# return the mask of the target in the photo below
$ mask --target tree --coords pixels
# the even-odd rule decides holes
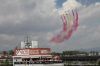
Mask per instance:
[[[3,63],[4,66],[9,66],[9,60],[7,58]]]
[[[8,51],[9,55],[14,55],[14,51],[12,50],[10,50]]]

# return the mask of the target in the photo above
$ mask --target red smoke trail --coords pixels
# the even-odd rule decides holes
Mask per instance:
[[[51,42],[58,43],[60,43],[64,41],[64,40],[68,40],[72,35],[73,32],[77,30],[78,26],[78,13],[73,11],[72,9],[72,15],[70,16],[74,16],[73,17],[72,21],[73,19],[73,24],[72,25],[68,25],[71,27],[66,27],[68,26],[67,21],[66,15],[65,14],[61,15],[61,17],[63,24],[63,29],[58,35],[54,36],[51,40]],[[70,21],[72,20],[67,20]],[[69,23],[70,23],[70,22],[69,21]]]
[[[63,31],[66,31],[67,29],[67,21],[65,15],[62,15],[61,17],[63,24]]]
[[[79,17],[78,19],[78,13],[76,11],[76,26],[75,26],[77,30],[79,23],[78,25],[78,21]]]
[[[72,10],[73,16],[74,16],[73,29],[76,31],[78,26],[78,13],[77,12],[74,14],[74,12]],[[76,15],[75,14],[76,14]]]
[[[65,39],[67,39],[68,40],[71,36],[73,32],[72,28],[70,31],[69,29],[69,31],[65,37]]]
[[[64,41],[64,38],[62,32],[61,33],[52,38],[51,41],[56,43],[60,43]]]
[[[52,42],[59,43],[63,42],[65,38],[64,33],[65,32],[67,31],[67,21],[65,15],[62,15],[61,17],[63,24],[63,31],[59,32],[61,33],[57,35],[51,39]]]

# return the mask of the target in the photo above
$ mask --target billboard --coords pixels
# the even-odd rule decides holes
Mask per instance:
[[[14,56],[22,56],[25,55],[23,56],[28,55],[46,55],[51,53],[50,48],[35,48],[31,49],[16,49],[14,54],[16,55]]]

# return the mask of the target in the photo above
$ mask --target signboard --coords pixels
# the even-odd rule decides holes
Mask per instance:
[[[23,49],[25,50],[16,50],[15,55],[29,55],[29,50],[27,49]]]
[[[46,55],[50,53],[50,49],[48,48],[36,48],[32,49],[16,49],[15,52],[15,56],[22,56],[25,55],[23,56],[28,55]]]
[[[40,54],[39,51],[40,50],[30,50],[29,54],[31,55],[35,55]]]
[[[47,54],[51,51],[45,50],[41,50],[41,52],[39,53],[43,54]]]

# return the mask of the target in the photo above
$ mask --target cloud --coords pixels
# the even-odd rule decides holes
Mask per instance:
[[[79,6],[78,3],[76,0],[68,0],[71,2],[66,1],[63,5],[62,8],[61,8],[58,10],[62,10],[62,13],[64,8],[69,9],[71,8],[69,8],[70,4],[74,2],[75,3],[76,2],[77,3],[76,6],[80,8],[78,9],[79,17],[79,26],[77,31],[75,32],[70,40],[66,41],[62,47],[68,48],[73,49],[74,47],[74,49],[78,48],[76,49],[81,48],[79,49],[84,48],[88,48],[100,46],[98,45],[99,43],[98,39],[99,40],[100,40],[100,36],[97,35],[100,33],[99,31],[100,31],[98,27],[100,26],[100,22],[99,24],[100,18],[99,20],[100,14],[99,15],[100,11],[99,3],[98,2],[90,4],[91,5],[86,6],[79,3]],[[68,6],[67,8],[67,4],[69,4]]]
[[[82,7],[85,6],[81,4],[75,0],[69,0],[63,3],[63,7],[57,10],[65,9],[69,9],[78,7],[80,9],[78,10],[79,16],[79,26],[78,31],[77,31],[72,35],[71,39],[60,44],[59,45],[53,44],[48,40],[55,34],[60,31],[61,27],[62,27],[62,23],[60,17],[56,11],[57,11],[56,6],[55,7],[56,3],[55,0],[0,0],[0,49],[2,50],[6,49],[13,48],[18,45],[18,46],[20,45],[20,41],[25,40],[25,37],[28,33],[32,40],[38,40],[39,42],[39,46],[42,47],[49,47],[56,51],[70,50],[71,49],[85,48],[99,46],[100,41],[99,43],[100,37],[99,38],[100,28],[100,22],[99,24],[100,18],[99,20],[100,14],[100,6],[99,8],[98,3],[92,4],[87,7]],[[94,37],[96,38],[93,38]]]
[[[96,6],[100,6],[100,2],[96,2],[95,5]]]
[[[79,41],[77,41],[79,45],[80,48],[88,48],[100,46],[98,45],[99,43],[98,39],[99,40],[100,40],[100,36],[97,34],[100,33],[99,31],[100,31],[99,29],[100,25],[99,20],[100,22],[99,16],[100,18],[100,13],[99,15],[100,11],[100,7],[99,7],[95,5],[96,3],[90,5],[86,7],[85,7],[80,10],[79,11],[79,23],[80,23],[78,31],[76,36],[79,38],[77,40]],[[82,39],[79,39],[80,38]]]
[[[82,20],[88,19],[88,17],[96,18],[97,17],[98,19],[99,14],[98,14],[100,10],[99,7],[100,9],[100,7],[96,6],[94,5],[96,4],[90,4],[92,5],[82,8],[79,12],[80,17],[78,17]]]
[[[42,0],[44,1],[38,0],[8,0],[10,1],[6,0],[0,0],[0,35],[3,37],[0,37],[1,41],[2,40],[0,44],[1,48],[0,46],[1,50],[3,45],[3,48],[7,45],[12,45],[12,48],[17,45],[16,41],[18,41],[18,42],[22,40],[22,39],[25,40],[21,37],[24,37],[27,33],[31,35],[33,36],[31,37],[36,37],[31,39],[33,39],[41,41],[41,39],[39,39],[44,37],[44,39],[46,38],[46,34],[49,32],[53,31],[58,28],[59,28],[60,24],[59,23],[59,19],[55,13],[53,14],[52,14],[54,9],[56,9],[55,4],[55,0]],[[14,38],[13,40],[11,36],[15,37]],[[11,46],[7,47],[9,48]],[[41,36],[42,35],[44,36]]]
[[[51,14],[55,8],[55,4],[54,0],[49,1],[43,0],[45,1],[37,0],[39,1],[28,0],[30,1],[24,0],[12,0],[8,1],[2,1],[3,4],[0,7],[1,8],[0,11],[0,32],[5,34],[5,33],[9,34],[7,33],[11,34],[20,33],[28,32],[39,31],[43,31],[44,28],[44,32],[45,31],[53,29],[51,26],[53,26],[54,27],[57,21],[57,19],[56,21],[57,17],[58,16],[54,15]]]
[[[63,4],[63,8],[66,10],[70,10],[78,8],[82,6],[80,3],[75,0],[69,0],[64,3]]]
[[[61,14],[65,12],[66,11],[74,10],[79,8],[83,5],[75,0],[67,0],[67,1],[63,3],[63,5],[61,9],[59,9],[59,13]]]

